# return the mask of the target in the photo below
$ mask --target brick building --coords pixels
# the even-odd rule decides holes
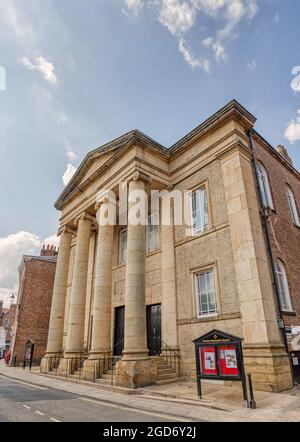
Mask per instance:
[[[263,211],[262,216],[265,226],[267,239],[266,243],[270,245],[271,271],[273,275],[273,281],[278,299],[278,317],[283,320],[282,329],[291,358],[291,363],[296,381],[300,384],[300,263],[300,187],[299,172],[293,167],[293,163],[285,147],[280,145],[275,149],[254,130],[251,139],[253,147],[259,186],[262,191],[262,205]]]
[[[40,256],[23,256],[19,269],[19,287],[16,319],[13,329],[13,339],[11,347],[11,352],[12,356],[11,361],[18,365],[22,364],[24,359],[25,345],[29,340],[34,343],[34,357],[33,361],[35,364],[39,362],[45,351],[47,341],[51,303],[57,256],[57,252],[54,246],[44,246]]]
[[[111,355],[114,359],[117,385],[134,388],[172,378],[172,358],[168,368],[160,369],[166,354],[180,357],[181,374],[188,378],[195,377],[195,357],[193,340],[215,329],[241,337],[246,370],[252,374],[255,387],[262,390],[281,391],[292,387],[292,361],[296,368],[300,355],[292,352],[292,339],[286,339],[286,331],[296,332],[300,324],[299,299],[299,233],[300,175],[292,165],[284,148],[273,149],[254,129],[256,118],[234,99],[168,149],[136,129],[89,153],[57,201],[56,208],[61,211],[60,246],[54,288],[47,351],[42,363],[43,372],[51,369],[51,361],[60,355],[58,373],[73,373],[73,359],[81,357],[84,379],[91,380],[97,373],[99,382],[106,382],[103,360]],[[142,207],[150,209],[146,216],[148,222],[132,223],[128,219],[138,193]],[[101,224],[101,217],[115,208],[119,208],[114,224]],[[156,213],[146,204],[153,192],[161,191]],[[163,206],[165,194],[171,195],[168,201],[171,222],[163,223]],[[178,221],[178,196],[187,195],[187,205],[180,199],[179,208],[186,216],[183,224]]]

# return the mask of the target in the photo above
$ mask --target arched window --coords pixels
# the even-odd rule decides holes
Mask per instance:
[[[270,207],[268,208],[274,209],[270,187],[269,182],[268,175],[265,168],[264,167],[261,163],[257,163],[257,166],[256,164],[258,178],[261,197],[262,199],[262,203],[265,208]]]
[[[287,195],[289,207],[291,212],[292,220],[294,224],[300,227],[300,221],[296,203],[295,198],[293,192],[289,186],[287,188]]]
[[[292,311],[293,309],[291,301],[289,289],[288,282],[284,265],[281,261],[277,260],[276,262],[275,260],[275,269],[276,275],[279,291],[279,295],[281,307],[282,310],[287,311]]]

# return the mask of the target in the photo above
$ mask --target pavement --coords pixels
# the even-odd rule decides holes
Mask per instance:
[[[208,383],[203,383],[203,400],[197,399],[195,382],[181,382],[159,386],[154,385],[146,388],[135,390],[130,390],[122,388],[96,385],[88,382],[72,380],[40,374],[37,369],[30,371],[19,368],[7,367],[0,363],[0,418],[9,420],[14,418],[31,420],[38,419],[65,421],[81,421],[156,422],[249,422],[253,421],[266,422],[300,422],[300,389],[296,388],[287,392],[279,394],[255,391],[255,397],[257,404],[257,410],[251,410],[246,408],[242,398],[241,386],[237,384],[230,386]],[[20,416],[15,410],[23,412]]]

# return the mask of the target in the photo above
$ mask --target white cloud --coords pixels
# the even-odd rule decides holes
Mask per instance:
[[[21,262],[23,255],[33,255],[39,256],[43,244],[49,244],[58,247],[59,245],[59,238],[55,235],[48,237],[43,240],[39,236],[29,232],[21,231],[16,233],[8,235],[5,237],[0,237],[0,260],[1,264],[0,269],[0,300],[4,300],[6,307],[10,302],[10,297],[13,293],[17,294],[19,279],[18,268]]]
[[[293,79],[291,83],[291,88],[292,88],[294,92],[300,92],[300,66],[295,66],[292,70],[292,75],[296,76]]]
[[[137,16],[141,10],[143,6],[143,1],[141,0],[125,0],[125,9],[123,9],[124,14],[128,14],[129,11],[131,13],[135,16]]]
[[[73,162],[77,160],[78,156],[73,150],[71,146],[69,145],[67,145],[66,148],[67,157],[70,162]]]
[[[255,59],[251,60],[253,61],[248,62],[247,66],[250,71],[252,71],[256,69],[257,64]]]
[[[182,37],[179,41],[179,50],[183,56],[185,60],[192,68],[192,69],[199,68],[203,69],[204,71],[209,72],[210,68],[210,65],[209,60],[200,58],[196,58],[191,51],[187,44],[183,38]]]
[[[222,44],[219,40],[215,40],[213,37],[207,37],[202,41],[202,45],[207,48],[211,48],[213,51],[215,55],[215,57],[218,62],[222,60],[225,60],[227,57],[224,46]]]
[[[58,125],[62,125],[68,122],[69,120],[68,116],[63,112],[62,112],[57,115],[56,120]]]
[[[300,140],[300,108],[297,112],[298,116],[294,119],[293,119],[289,122],[287,127],[284,133],[284,137],[292,144],[296,143],[295,142]]]
[[[11,30],[14,34],[19,43],[24,47],[28,48],[35,44],[37,39],[37,36],[33,28],[29,23],[19,5],[17,6],[13,0],[10,0],[10,2],[5,1],[5,5],[2,6],[2,17],[5,23]]]
[[[7,303],[12,293],[17,291],[18,281],[18,268],[22,258],[23,254],[39,254],[41,246],[41,241],[37,235],[23,231],[0,238],[0,260],[1,264],[0,269],[0,299],[4,299]]]
[[[35,61],[37,62],[33,63],[25,56],[19,59],[19,63],[21,64],[29,70],[34,71],[38,71],[42,74],[43,78],[49,82],[54,84],[57,83],[57,79],[56,75],[54,71],[54,67],[52,63],[47,61],[44,57],[40,56],[36,57]]]
[[[207,56],[197,57],[194,56],[188,46],[186,35],[196,24],[199,16],[202,20],[209,18],[217,28],[214,35],[204,37],[201,44],[208,50],[209,50],[217,62],[226,60],[228,57],[226,49],[226,41],[236,37],[238,26],[243,19],[252,20],[258,11],[257,0],[144,0],[141,4],[154,6],[156,17],[160,23],[168,29],[170,33],[178,39],[178,47],[185,61],[194,68],[204,69],[207,73],[209,70],[210,61]],[[126,0],[127,9],[132,10],[133,14],[137,16],[136,2],[132,1],[131,7],[129,9],[128,0]]]
[[[194,25],[196,17],[196,11],[194,7],[187,1],[181,2],[178,0],[160,0],[155,2],[155,3],[159,10],[158,19],[162,25],[166,27],[174,35],[181,35],[191,29]]]
[[[69,163],[63,175],[62,179],[65,186],[67,185],[75,173],[77,169],[73,164]]]

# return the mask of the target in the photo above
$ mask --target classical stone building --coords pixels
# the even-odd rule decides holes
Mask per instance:
[[[19,270],[19,284],[17,308],[17,312],[12,331],[11,356],[11,364],[22,365],[24,360],[26,342],[30,341],[34,344],[33,363],[38,365],[46,350],[51,306],[57,257],[57,251],[55,247],[49,245],[42,248],[41,252],[41,256],[27,255],[23,255]]]
[[[134,388],[170,378],[173,366],[161,365],[161,358],[168,354],[180,359],[181,376],[195,377],[194,339],[215,328],[242,337],[246,370],[252,373],[255,387],[266,390],[279,391],[292,387],[291,366],[281,319],[299,324],[299,262],[295,259],[300,248],[296,201],[300,201],[300,177],[283,150],[276,151],[254,130],[255,118],[236,101],[232,101],[168,149],[136,130],[130,132],[87,154],[78,170],[57,201],[56,208],[61,211],[60,246],[54,288],[47,351],[41,367],[44,371],[51,370],[51,360],[59,357],[59,372],[63,374],[74,371],[73,358],[79,357],[83,362],[83,376],[87,379],[105,374],[102,361],[109,355],[117,355],[116,370],[116,384]],[[102,191],[112,190],[119,206],[124,208],[124,188],[129,193],[139,191],[164,191],[188,194],[188,204],[182,210],[192,221],[182,225],[178,222],[178,202],[172,201],[171,224],[161,222],[161,211],[152,212],[148,227],[128,222],[121,208],[114,225],[99,223],[99,215],[111,207],[107,199],[98,198]],[[292,245],[292,252],[275,233],[277,216],[284,228],[284,235]],[[295,198],[285,199],[285,182]],[[270,203],[271,187],[274,195],[274,207]],[[129,197],[129,211],[135,202]],[[268,166],[272,183],[267,181]],[[152,218],[160,220],[158,227]]]

